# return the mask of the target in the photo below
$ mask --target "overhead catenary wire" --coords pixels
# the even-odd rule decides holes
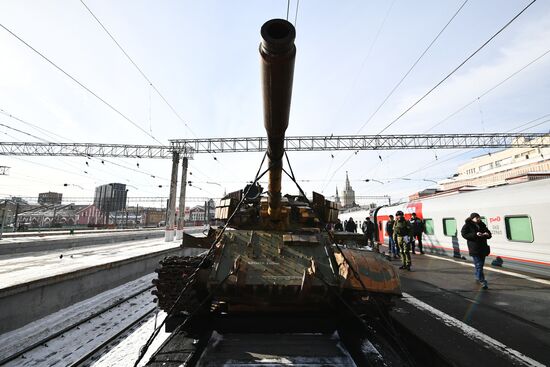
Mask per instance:
[[[520,68],[516,70],[496,84],[486,90],[478,96],[474,98],[467,103],[463,105],[447,116],[443,119],[439,121],[423,132],[424,133],[428,133],[437,127],[441,125],[447,121],[475,103],[480,99],[486,96],[494,91],[519,74],[527,69],[534,64],[542,59],[550,53],[550,48],[544,52],[528,62]],[[548,116],[549,115],[544,115],[534,120],[530,121],[518,126],[518,128],[522,126],[527,125],[533,122]],[[386,158],[392,156],[395,152],[387,155]],[[512,129],[506,132],[511,132],[517,128]],[[540,124],[534,125],[539,126]],[[461,154],[465,154],[464,152]],[[416,173],[417,171],[413,172]]]
[[[439,159],[434,162],[430,162],[423,166],[409,173],[404,175],[403,177],[407,177],[411,175],[422,171],[427,168],[430,168],[437,165],[444,163],[475,151],[480,148],[476,148],[465,151],[457,152],[453,152],[443,156]],[[544,119],[544,120],[532,126],[525,128],[519,131],[522,132],[537,127],[546,123],[550,122],[550,112],[537,118],[533,119],[511,129],[505,132],[510,132],[518,129],[525,126],[537,121]],[[445,158],[448,157],[447,159],[441,160],[441,158]]]
[[[367,118],[366,122],[358,129],[357,133],[361,132],[363,129],[374,117],[396,91],[415,68],[422,59],[435,43],[448,27],[464,7],[469,0],[465,0],[444,26],[432,40],[415,61],[407,71],[401,78],[398,83],[394,86],[386,96],[371,115]],[[323,192],[328,184],[332,181],[332,179],[337,172],[350,160],[353,155],[351,153],[340,166],[336,169],[327,183],[323,188],[322,191]],[[328,170],[327,173],[328,176]]]
[[[74,143],[75,141],[66,137],[57,134],[49,130],[42,128],[37,125],[24,120],[0,108],[0,113],[14,120],[22,123],[29,126],[34,129],[39,131],[43,134],[55,136],[59,139]],[[105,162],[115,165],[119,167],[139,173],[150,177],[157,178],[164,181],[168,181],[168,179],[162,176],[148,172],[143,170],[139,170],[119,163],[114,162],[105,158],[100,159],[96,157],[91,156],[89,157],[98,161]],[[26,132],[21,132],[27,135],[30,135],[37,139],[41,140],[44,142],[56,142],[55,139],[46,140],[43,138],[32,135]]]
[[[472,58],[495,38],[537,1],[538,0],[533,0],[528,4],[518,13],[504,25],[495,33],[472,53],[435,85],[398,116],[377,133],[377,136],[381,134],[398,121],[441,85]],[[325,187],[330,183],[335,174],[354,156],[350,154],[342,164],[338,166],[331,176]],[[541,58],[542,56],[533,61],[534,62]],[[521,70],[517,71],[521,73]],[[525,66],[527,67],[531,64]],[[499,86],[498,84],[495,88]]]
[[[299,7],[300,1],[301,0],[297,0],[295,14],[294,23],[294,27],[297,28],[297,20]]]
[[[289,17],[290,4],[290,0],[287,0],[286,18],[287,22]]]
[[[383,129],[378,132],[378,136],[381,134],[398,121],[406,114],[422,101],[447,80],[464,65],[494,39],[526,11],[529,7],[533,5],[537,0],[533,0],[528,4],[518,13],[495,33],[465,59],[450,72],[442,79],[431,88],[422,96],[398,116],[384,127]]]
[[[346,102],[349,98],[355,88],[358,81],[359,77],[363,70],[372,53],[372,51],[377,42],[379,37],[383,30],[387,20],[394,6],[395,0],[393,0],[387,10],[379,26],[371,43],[370,44],[366,54],[362,61],[358,71],[353,78],[353,82],[351,86],[345,96],[344,101],[338,110],[336,117],[338,117]]]
[[[136,69],[145,80],[148,84],[157,94],[169,108],[172,112],[178,118],[195,138],[199,138],[198,137],[193,130],[177,111],[164,95],[160,91],[152,81],[143,71],[137,64],[130,56],[107,28],[95,14],[86,4],[83,0],[79,0],[82,4],[100,26],[119,49]],[[149,128],[152,136],[151,121],[151,106],[150,93],[149,96]],[[220,160],[212,153],[209,153],[218,164],[221,164]],[[201,172],[197,169],[200,173],[209,178],[209,176]],[[287,20],[288,18],[288,12],[287,14]]]
[[[401,78],[398,82],[391,90],[377,107],[373,113],[369,117],[362,126],[358,129],[356,134],[359,134],[363,129],[372,119],[379,111],[385,104],[388,100],[395,92],[422,59],[430,49],[452,22],[455,18],[460,12],[469,0],[465,0],[447,22],[445,25],[438,33],[423,51],[407,71]]]
[[[484,97],[517,75],[546,56],[550,53],[550,48],[534,59],[530,61],[519,69],[515,71],[499,82],[493,86],[486,90],[478,96],[462,106],[446,117],[437,123],[432,126],[424,132],[427,133],[431,131],[435,128],[439,126],[467,108],[473,104],[478,100]]]
[[[11,126],[0,123],[0,127],[1,126],[8,128],[17,132],[34,138],[41,141],[48,143],[49,141],[40,137],[37,136],[29,133],[22,130],[17,129],[12,127]],[[67,162],[63,162],[66,164],[78,170],[78,167],[75,167]]]
[[[185,126],[195,137],[196,135],[188,124],[181,116],[173,106],[164,95],[144,72],[130,56],[112,34],[94,13],[87,5],[83,0],[79,0],[82,4],[115,44],[119,49],[147,82],[149,85],[159,96],[174,114]]]
[[[27,132],[20,130],[16,128],[11,127],[11,126],[0,123],[0,126],[2,126],[20,133],[31,137],[35,139],[39,140],[43,142],[49,142],[46,140],[41,138]]]
[[[52,66],[70,79],[113,111],[125,120],[145,134],[163,146],[166,145],[157,139],[129,117],[122,112],[92,90],[50,59],[16,34],[5,26],[0,23],[0,27],[10,34],[19,41],[38,55]]]
[[[43,128],[37,125],[21,119],[18,117],[13,115],[1,108],[0,109],[0,113],[12,119],[22,123],[35,129],[41,131],[41,133],[51,136],[47,137],[53,140],[51,141],[55,140],[52,137],[54,136],[62,140],[72,141],[70,139],[66,138],[63,137],[57,134]]]
[[[395,0],[393,0],[387,10],[378,28],[365,56],[362,61],[358,71],[353,79],[353,82],[346,95],[342,104],[338,110],[336,116],[337,119],[339,115],[345,104],[355,87],[358,81],[360,75],[366,64],[369,59],[373,49],[384,27],[394,5]],[[336,172],[334,172],[331,178],[321,190],[323,193],[330,182],[331,182]],[[326,177],[329,173],[332,166],[332,160],[331,163],[327,169],[325,176]],[[337,154],[336,154],[331,155],[333,161]],[[350,158],[347,158],[346,161],[347,162]]]
[[[94,180],[90,177],[82,174],[82,172],[86,172],[79,169],[79,168],[72,165],[66,162],[64,163],[80,172],[80,173],[71,172],[61,168],[51,166],[41,163],[31,161],[18,157],[11,157],[9,158],[21,161],[42,167],[46,167],[51,169],[61,171],[73,175],[77,175],[85,178],[89,180]],[[21,130],[15,129],[3,124],[0,124],[6,127],[26,135],[32,135],[28,133]],[[22,141],[14,136],[5,132],[3,133],[16,141]],[[40,140],[42,140],[40,137],[34,137]]]

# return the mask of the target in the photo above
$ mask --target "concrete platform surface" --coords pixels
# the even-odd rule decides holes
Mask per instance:
[[[42,231],[34,230],[30,231],[14,232],[4,231],[2,234],[1,240],[15,239],[19,238],[30,237],[37,237],[41,238],[51,236],[57,236],[70,235],[70,229],[65,229],[61,230],[48,230]],[[158,227],[153,227],[149,228],[138,228],[116,229],[74,229],[72,236],[76,236],[86,234],[124,233],[133,232],[138,232],[157,231],[164,230],[164,228]]]
[[[397,301],[397,307],[392,313],[393,318],[411,332],[434,346],[442,355],[447,357],[457,366],[487,365],[510,366],[524,365],[533,366],[550,365],[550,279],[507,271],[489,266],[485,266],[485,276],[489,284],[489,289],[485,290],[474,280],[474,270],[471,261],[458,260],[431,255],[412,255],[412,272],[400,270],[400,275],[404,297]],[[400,265],[399,260],[391,260],[396,267]]]
[[[11,258],[4,256],[0,259],[0,289],[37,280],[67,273],[101,264],[105,264],[171,248],[179,247],[179,242],[166,242],[161,238],[152,239],[94,246],[63,250],[49,251]]]

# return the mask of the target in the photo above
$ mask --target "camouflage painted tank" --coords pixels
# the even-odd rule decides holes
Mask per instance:
[[[288,326],[310,331],[304,320],[321,320],[338,323],[350,310],[343,311],[344,305],[352,306],[352,312],[377,314],[388,310],[392,297],[401,294],[398,275],[392,266],[380,254],[350,247],[340,249],[338,235],[326,230],[327,224],[336,221],[338,212],[336,205],[315,192],[310,201],[300,189],[301,196],[281,195],[281,177],[290,167],[283,169],[285,131],[288,125],[296,49],[294,44],[295,28],[287,21],[275,19],[265,23],[261,30],[262,41],[260,46],[263,86],[264,120],[268,143],[266,154],[268,181],[267,195],[262,195],[263,189],[255,182],[244,189],[232,193],[223,198],[216,210],[216,218],[226,222],[226,227],[213,230],[204,238],[184,237],[183,248],[204,248],[205,252],[199,257],[166,258],[155,282],[159,306],[170,314],[169,330],[193,315],[199,314],[203,324],[232,329],[261,327],[277,331]],[[252,317],[263,321],[256,324],[241,322]],[[363,241],[360,235],[351,241]]]

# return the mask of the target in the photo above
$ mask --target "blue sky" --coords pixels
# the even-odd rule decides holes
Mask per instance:
[[[122,1],[84,0],[187,123],[189,129],[168,108],[93,19],[80,1],[3,0],[0,4],[0,22],[163,142],[175,138],[257,136],[266,134],[263,129],[258,48],[260,27],[267,19],[286,17],[287,1]],[[287,135],[376,134],[484,42],[529,2],[525,1],[469,1],[404,82],[367,125],[360,129],[384,98],[464,1],[324,1],[300,0],[297,19],[297,53],[291,116]],[[154,140],[113,112],[6,32],[0,28],[0,109],[59,135],[53,136],[0,114],[0,123],[51,141],[157,144]],[[443,85],[385,132],[390,133],[421,133],[476,98],[526,64],[550,49],[550,2],[539,0]],[[361,152],[348,160],[349,152],[307,152],[290,154],[297,177],[304,180],[303,189],[333,194],[336,184],[341,189],[348,170],[357,195],[390,195],[401,198],[429,184],[419,179],[439,179],[453,174],[458,166],[483,150],[467,153],[440,151]],[[0,195],[34,196],[43,191],[63,192],[65,196],[92,196],[94,186],[110,182],[130,184],[131,196],[167,196],[170,161],[123,159],[113,161],[143,172],[139,173],[96,160],[76,158],[1,157],[0,164],[10,166],[10,175],[0,177]],[[431,131],[442,133],[473,132],[502,132],[548,113],[550,90],[550,56],[546,56]],[[196,156],[190,164],[194,186],[188,189],[188,196],[221,196],[224,190],[234,191],[253,176],[261,159],[261,154],[224,154],[215,159],[209,155]],[[0,136],[3,141],[36,141],[29,136],[0,125]],[[404,176],[433,162],[438,164],[409,176],[418,181],[392,180],[384,185],[363,179],[385,180]],[[290,21],[295,22],[296,0],[290,4]],[[546,123],[528,131],[548,131],[550,124]],[[291,183],[284,183],[283,190],[297,192]]]

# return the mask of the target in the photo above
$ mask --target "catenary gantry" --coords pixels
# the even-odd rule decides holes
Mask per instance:
[[[78,157],[103,157],[126,158],[142,158],[165,159],[171,159],[175,148],[170,146],[154,145],[122,144],[79,143],[17,142],[0,142],[0,155],[9,156],[55,156]],[[192,153],[183,148],[178,150],[188,158],[192,158]]]
[[[374,150],[417,149],[448,149],[481,148],[537,147],[550,146],[550,134],[542,133],[477,133],[473,134],[417,134],[395,135],[367,135],[293,136],[285,138],[285,150],[292,151]],[[171,140],[170,142],[174,150],[182,151],[186,149],[195,153],[221,153],[244,152],[264,152],[267,147],[267,137],[240,138],[216,138]]]
[[[0,142],[0,156],[50,156],[140,158],[172,159],[172,168],[165,239],[172,242],[174,227],[178,229],[176,238],[181,239],[183,228],[183,216],[178,216],[177,227],[175,221],[178,166],[181,158],[182,166],[179,204],[180,212],[185,208],[185,192],[187,180],[188,159],[192,159],[194,154],[207,153],[211,154],[241,152],[264,152],[267,147],[267,139],[263,137],[180,139],[170,141],[169,145],[106,144],[84,143]],[[337,151],[424,149],[456,149],[529,147],[533,148],[550,147],[550,134],[544,133],[484,133],[482,134],[423,134],[389,135],[301,136],[285,137],[284,148],[288,151]]]
[[[417,134],[395,135],[365,135],[291,136],[285,138],[285,150],[290,151],[325,151],[348,150],[352,151],[369,150],[422,149],[462,149],[485,148],[536,147],[550,147],[550,133],[476,133],[474,134]],[[263,137],[237,137],[227,138],[179,139],[171,140],[169,145],[108,144],[88,143],[53,143],[31,142],[0,142],[0,155],[9,156],[70,156],[93,157],[172,159],[173,152],[177,152],[183,157],[192,158],[194,154],[211,153],[264,152],[267,146],[267,139]]]

